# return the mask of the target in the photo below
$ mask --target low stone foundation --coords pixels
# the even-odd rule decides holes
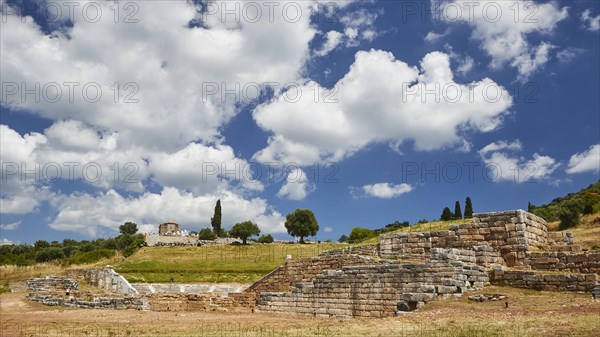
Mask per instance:
[[[28,279],[26,282],[27,290],[31,291],[40,292],[44,292],[55,291],[64,292],[69,286],[73,290],[78,289],[78,282],[75,280],[69,278],[52,276],[49,276],[44,278],[38,278]]]
[[[525,264],[535,270],[544,270],[563,271],[577,273],[593,273],[600,274],[600,251],[595,252],[582,252],[578,253],[564,252],[528,252]]]
[[[141,298],[135,297],[112,298],[108,297],[100,297],[89,299],[74,297],[67,298],[54,294],[44,293],[46,294],[34,293],[30,293],[27,297],[27,299],[50,306],[60,306],[91,309],[126,309],[149,310],[148,301]]]
[[[226,311],[230,309],[243,307],[248,308],[254,307],[256,302],[255,297],[253,293],[232,293],[227,296],[222,296],[220,293],[210,293],[183,294],[169,293],[146,295],[152,311]]]
[[[490,283],[497,285],[506,285],[514,287],[550,291],[569,291],[592,292],[598,281],[598,275],[593,273],[585,274],[569,274],[549,273],[521,270],[505,270],[495,269],[490,272]]]

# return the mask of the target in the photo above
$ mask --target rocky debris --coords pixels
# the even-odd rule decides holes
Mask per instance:
[[[545,272],[525,270],[503,270],[495,269],[489,272],[491,284],[497,285],[510,286],[520,288],[551,291],[571,291],[592,292],[599,279],[598,274],[592,273],[583,274],[579,273],[575,273],[561,274],[553,272]]]
[[[475,295],[472,295],[468,297],[469,300],[477,302],[498,301],[507,299],[508,297],[507,295],[497,294],[479,294]]]

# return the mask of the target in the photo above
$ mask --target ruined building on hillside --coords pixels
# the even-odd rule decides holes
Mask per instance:
[[[164,223],[159,225],[159,235],[162,236],[172,235],[176,235],[180,232],[180,228],[179,224],[172,222],[166,222]]]

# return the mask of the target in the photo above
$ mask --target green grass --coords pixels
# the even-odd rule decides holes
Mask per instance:
[[[438,231],[447,230],[452,226],[450,225],[468,223],[472,222],[472,219],[456,219],[458,220],[440,221],[434,221],[425,223],[417,224],[387,233],[385,234],[394,233],[422,232]],[[355,245],[376,244],[380,242],[379,236],[372,238],[362,241]]]
[[[141,282],[156,283],[169,282],[171,277],[176,282],[236,283],[253,283],[278,267],[284,262],[287,255],[297,258],[314,257],[325,251],[348,246],[336,243],[321,243],[319,244],[262,244],[242,246],[220,245],[208,245],[200,247],[149,247],[143,248],[122,262],[114,264],[116,271],[122,274],[131,282]]]
[[[472,223],[472,219],[456,219],[458,220],[440,221],[434,221],[425,223],[417,224],[413,226],[403,228],[399,230],[393,232],[393,233],[414,232],[422,232],[437,231],[448,230],[451,225],[468,223]]]

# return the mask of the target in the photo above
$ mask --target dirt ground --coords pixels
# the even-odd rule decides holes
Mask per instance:
[[[49,307],[25,300],[26,292],[0,294],[0,336],[196,336],[235,336],[239,337],[266,336],[479,336],[600,336],[600,300],[593,300],[589,294],[542,292],[501,287],[487,287],[484,293],[497,293],[509,295],[509,307],[504,309],[504,301],[479,303],[468,301],[467,296],[457,300],[435,301],[412,313],[397,317],[381,319],[318,318],[309,316],[255,312],[245,309],[233,312],[162,312],[127,310],[102,310]]]

